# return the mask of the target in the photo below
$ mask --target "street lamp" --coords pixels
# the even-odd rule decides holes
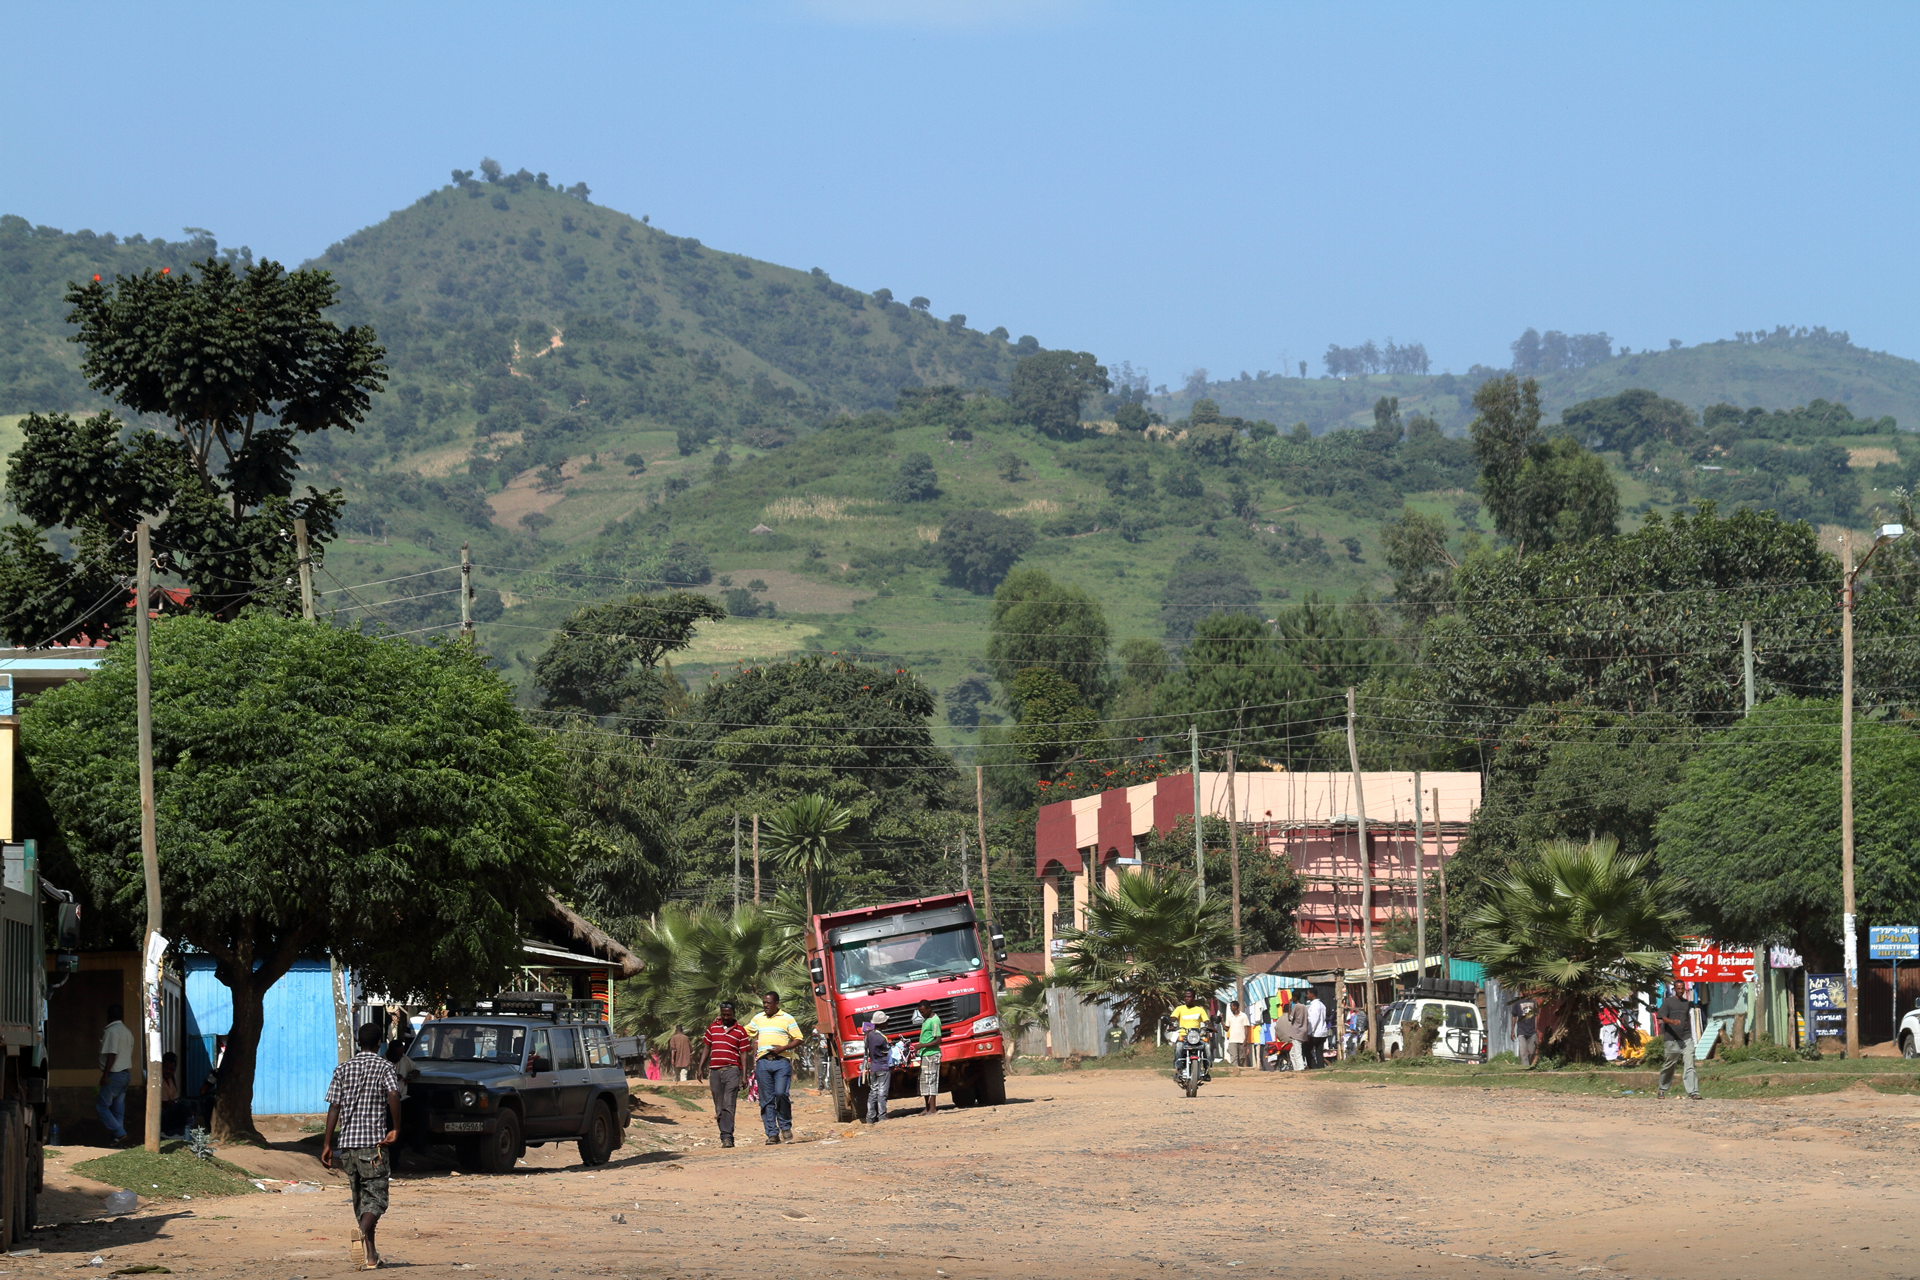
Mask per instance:
[[[1854,874],[1854,839],[1852,757],[1853,689],[1853,614],[1858,578],[1875,553],[1905,533],[1902,524],[1883,524],[1869,550],[1856,566],[1844,563],[1851,558],[1850,539],[1843,537],[1843,588],[1841,600],[1843,619],[1843,674],[1841,739],[1842,846],[1843,878],[1843,961],[1846,979],[1846,1053],[1849,1060],[1860,1057],[1858,1017],[1858,976]]]

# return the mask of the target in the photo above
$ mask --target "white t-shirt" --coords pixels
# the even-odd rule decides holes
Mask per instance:
[[[1328,1036],[1328,1011],[1324,1003],[1316,995],[1307,1006],[1309,1025],[1309,1034],[1316,1037]]]
[[[134,1033],[122,1022],[117,1020],[108,1024],[103,1034],[100,1052],[106,1072],[130,1071],[134,1055]]]
[[[1244,1012],[1230,1012],[1227,1019],[1227,1026],[1230,1040],[1237,1043],[1245,1041],[1249,1022]]]

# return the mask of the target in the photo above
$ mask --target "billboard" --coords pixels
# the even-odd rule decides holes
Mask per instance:
[[[1687,949],[1671,957],[1675,980],[1687,982],[1752,982],[1754,974],[1755,958],[1754,948],[1722,945],[1709,939],[1690,939]]]
[[[1897,925],[1893,926],[1871,926],[1869,932],[1870,959],[1907,960],[1920,959],[1920,926]]]

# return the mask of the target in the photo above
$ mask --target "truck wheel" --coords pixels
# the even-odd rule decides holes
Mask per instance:
[[[474,1163],[481,1172],[494,1175],[503,1175],[511,1173],[520,1154],[522,1141],[522,1126],[518,1113],[510,1109],[501,1111],[497,1129],[493,1134],[484,1136],[475,1144]]]
[[[856,1117],[849,1088],[839,1061],[835,1059],[829,1067],[830,1086],[836,1122],[843,1124],[853,1122]]]
[[[578,1142],[578,1149],[583,1165],[598,1166],[607,1162],[614,1147],[615,1139],[614,1119],[606,1101],[597,1101],[594,1105],[586,1132]]]
[[[1006,1090],[1005,1064],[1003,1059],[997,1056],[981,1063],[981,1070],[977,1080],[978,1101],[983,1105],[992,1106],[1004,1105],[1007,1099]]]
[[[977,1092],[975,1082],[971,1079],[956,1079],[950,1089],[953,1105],[957,1108],[970,1108],[977,1105]]]
[[[20,1144],[20,1112],[16,1103],[0,1104],[0,1241],[4,1241],[9,1247],[21,1237],[21,1226],[14,1207],[17,1199],[17,1186],[21,1162],[16,1157]]]

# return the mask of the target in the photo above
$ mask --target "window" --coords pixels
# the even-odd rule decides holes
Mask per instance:
[[[519,1064],[524,1038],[524,1028],[512,1026],[437,1021],[426,1023],[408,1055],[417,1061],[480,1061]]]
[[[554,1070],[553,1056],[549,1030],[537,1029],[532,1032],[527,1067],[529,1072]]]
[[[839,990],[844,991],[922,980],[931,977],[965,973],[978,969],[981,963],[972,924],[963,924],[864,941],[832,944],[834,967]]]
[[[556,1071],[578,1070],[583,1069],[583,1063],[577,1030],[570,1028],[557,1028],[552,1031],[555,1067]]]
[[[1466,1031],[1476,1031],[1480,1029],[1477,1009],[1469,1007],[1449,1006],[1446,1012],[1446,1025],[1448,1029]]]
[[[592,1067],[610,1067],[618,1065],[612,1050],[610,1035],[607,1028],[584,1028],[585,1048],[588,1065]]]

